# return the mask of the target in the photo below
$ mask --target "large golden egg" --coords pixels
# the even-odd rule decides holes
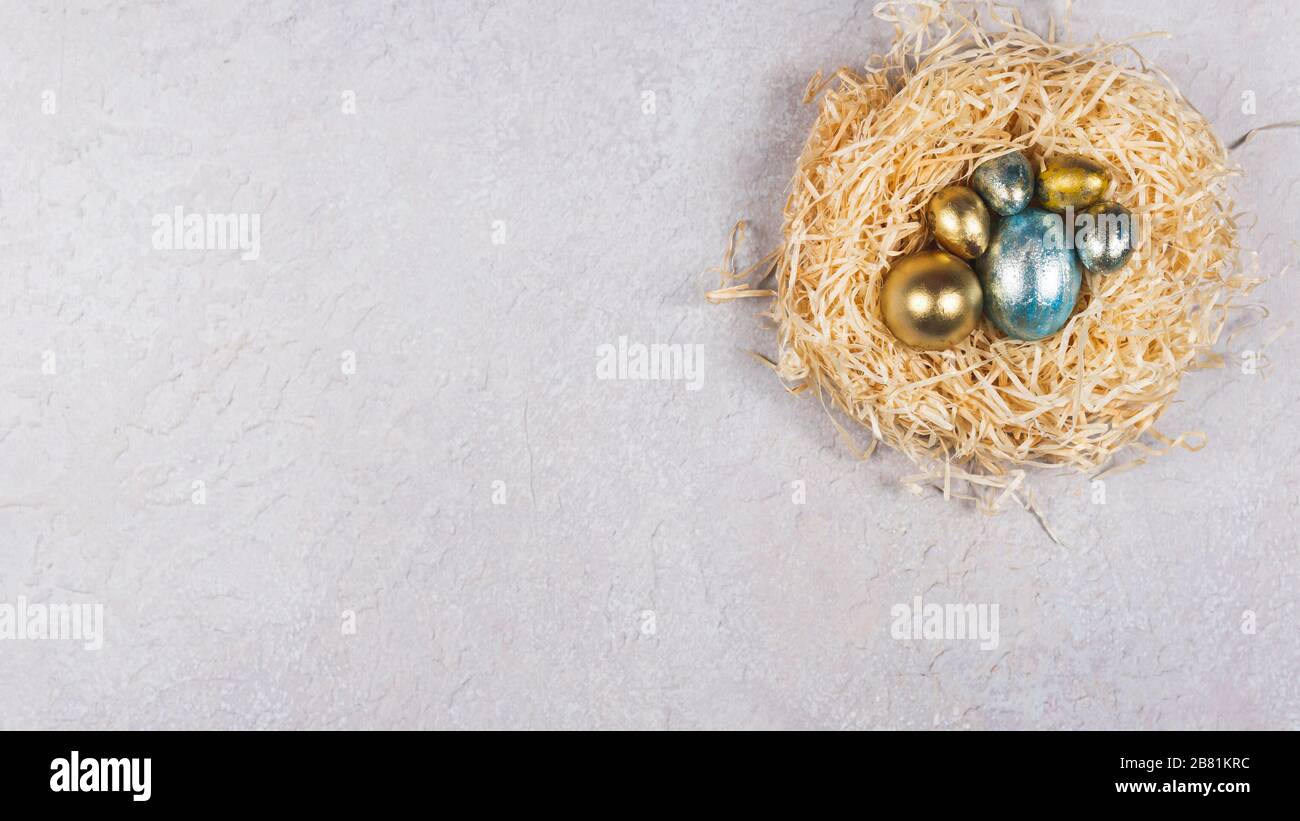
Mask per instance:
[[[894,263],[884,281],[881,300],[882,319],[896,337],[910,346],[925,350],[937,350],[953,346],[969,335],[978,322],[983,306],[982,290],[978,278],[965,262],[944,251],[923,251],[903,258]]]
[[[981,256],[989,243],[991,220],[984,202],[974,190],[961,186],[948,186],[935,194],[928,205],[927,214],[930,227],[939,245],[951,253],[968,260]]]
[[[1069,206],[1078,211],[1101,200],[1110,185],[1110,173],[1100,163],[1079,155],[1058,155],[1046,159],[1044,169],[1038,177],[1037,188],[1038,197],[1043,207],[1053,211],[1062,212]]]

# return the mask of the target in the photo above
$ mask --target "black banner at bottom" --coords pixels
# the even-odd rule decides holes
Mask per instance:
[[[682,744],[680,736],[618,734],[559,737],[537,733],[247,732],[53,732],[4,734],[0,765],[6,799],[55,809],[144,811],[193,807],[209,810],[272,807],[356,809],[438,797],[480,800],[493,809],[510,797],[546,806],[601,805],[611,788],[633,787],[643,799],[700,794],[733,802],[732,809],[755,803],[767,808],[789,800],[804,808],[841,804],[846,790],[864,790],[869,797],[913,795],[930,807],[992,799],[1003,803],[1044,797],[1073,806],[1185,807],[1190,800],[1212,809],[1238,808],[1259,797],[1276,802],[1290,796],[1296,762],[1291,735],[1283,733],[1046,733],[859,733],[836,736],[793,733],[780,738],[765,733],[742,741],[717,733]]]

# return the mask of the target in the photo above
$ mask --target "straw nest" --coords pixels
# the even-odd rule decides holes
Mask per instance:
[[[794,393],[810,388],[869,430],[868,455],[880,441],[908,456],[922,471],[903,480],[915,490],[924,484],[995,507],[1020,487],[1029,466],[1069,467],[1092,473],[1111,464],[1121,448],[1137,448],[1137,459],[1178,446],[1199,450],[1205,438],[1196,433],[1167,438],[1154,430],[1188,370],[1222,362],[1212,354],[1234,301],[1256,282],[1237,272],[1237,230],[1225,180],[1231,172],[1223,145],[1202,116],[1126,42],[1071,45],[1026,30],[1017,13],[998,6],[924,2],[880,4],[874,13],[896,27],[892,48],[861,71],[841,70],[827,80],[814,76],[805,101],[820,99],[820,111],[797,164],[784,214],[784,242],[762,265],[736,273],[729,247],[722,288],[708,295],[714,300],[771,295],[780,353],[773,365]],[[1011,151],[1024,151],[1039,171],[1047,154],[1082,154],[1106,164],[1113,178],[1110,196],[1128,208],[1138,220],[1133,260],[1121,271],[1103,276],[1086,273],[1076,312],[1060,332],[1038,343],[1005,339],[985,321],[960,345],[937,353],[913,350],[896,339],[883,323],[879,306],[882,281],[895,259],[932,246],[923,215],[932,194],[949,184],[964,184],[978,163]],[[760,270],[775,278],[775,290],[737,282]]]

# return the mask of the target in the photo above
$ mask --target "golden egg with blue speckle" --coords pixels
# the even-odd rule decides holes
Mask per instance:
[[[1111,182],[1109,171],[1098,162],[1080,155],[1057,155],[1047,159],[1043,170],[1039,175],[1037,185],[1038,198],[1043,207],[1053,211],[1062,212],[1068,207],[1079,210],[1092,205],[1104,197]]]
[[[927,215],[930,227],[939,245],[951,253],[967,260],[974,259],[983,253],[988,244],[991,225],[991,220],[985,204],[976,192],[963,186],[949,186],[942,189],[933,196],[927,208]]]

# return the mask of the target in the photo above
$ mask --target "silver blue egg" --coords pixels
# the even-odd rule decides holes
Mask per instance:
[[[1036,208],[1028,209],[1004,218],[997,224],[987,250],[974,264],[983,288],[984,313],[993,325],[1005,335],[1018,340],[1030,341],[1045,338],[1059,331],[1069,319],[1077,302],[1082,280],[1079,258],[1066,241],[1062,216]]]
[[[1133,218],[1129,211],[1116,202],[1104,202],[1089,207],[1075,217],[1076,247],[1081,263],[1090,271],[1103,274],[1118,270],[1127,263],[1133,252]]]
[[[1023,153],[1017,152],[998,157],[981,163],[973,172],[971,185],[982,198],[990,209],[1003,216],[1019,213],[1029,204],[1035,189],[1035,179],[1031,165]]]

